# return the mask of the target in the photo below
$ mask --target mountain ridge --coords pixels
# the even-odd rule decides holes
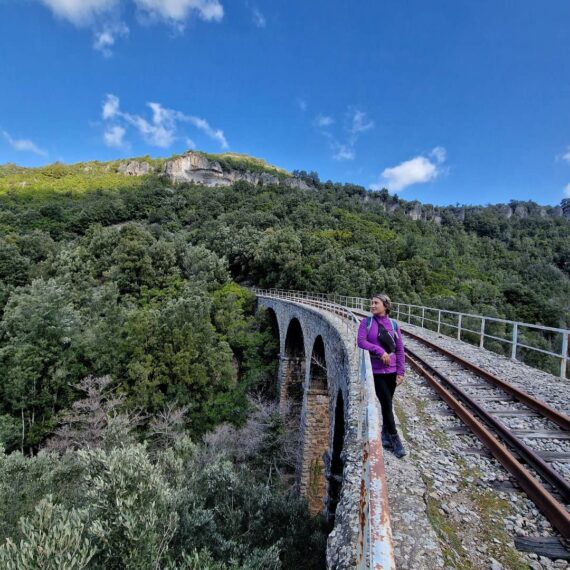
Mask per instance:
[[[240,182],[256,185],[274,185],[305,190],[315,189],[319,185],[327,189],[338,185],[330,181],[321,184],[317,174],[300,171],[289,172],[262,159],[235,152],[212,154],[194,150],[189,150],[182,154],[175,154],[168,158],[134,157],[104,162],[92,161],[68,164],[57,162],[41,167],[22,167],[12,163],[0,165],[0,194],[34,189],[77,192],[109,187],[123,188],[137,185],[135,180],[150,176],[164,176],[173,184],[193,183],[209,187],[228,186]],[[401,211],[413,220],[431,221],[440,224],[444,216],[450,213],[459,220],[464,220],[467,213],[479,213],[491,209],[506,220],[512,217],[523,219],[533,215],[570,219],[570,200],[564,198],[560,205],[540,205],[532,201],[511,200],[509,204],[457,205],[437,206],[415,200],[406,201],[384,189],[377,191],[368,190],[358,185],[346,184],[362,193],[364,201],[380,199],[386,212]]]

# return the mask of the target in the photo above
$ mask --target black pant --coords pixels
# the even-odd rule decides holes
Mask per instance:
[[[386,374],[374,374],[374,381],[376,394],[380,402],[383,420],[383,431],[393,435],[397,433],[394,417],[392,401],[396,386],[396,373],[388,373]]]

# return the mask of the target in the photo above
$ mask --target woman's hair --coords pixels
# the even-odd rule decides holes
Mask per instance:
[[[388,295],[384,293],[380,293],[378,294],[374,294],[373,297],[378,299],[382,301],[384,305],[386,312],[387,315],[389,315],[392,307],[392,303]]]

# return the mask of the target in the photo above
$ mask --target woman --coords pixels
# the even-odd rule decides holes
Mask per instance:
[[[391,307],[390,297],[382,293],[373,297],[371,303],[372,317],[367,317],[361,321],[358,333],[358,346],[370,352],[376,394],[381,404],[383,421],[382,434],[382,443],[385,448],[392,450],[399,459],[407,454],[397,432],[394,417],[392,400],[396,386],[403,382],[405,373],[405,363],[404,348],[400,330],[396,322],[389,318]]]

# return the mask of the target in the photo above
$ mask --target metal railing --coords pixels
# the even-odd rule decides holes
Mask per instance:
[[[314,294],[302,291],[294,291],[274,289],[262,289],[254,287],[250,289],[259,296],[264,296],[284,299],[292,301],[301,302],[333,313],[344,319],[347,332],[350,330],[350,326],[359,324],[360,320],[349,308],[341,305],[333,301],[322,294]]]
[[[381,568],[387,570],[395,570],[394,548],[389,516],[387,489],[385,478],[381,438],[381,418],[378,401],[375,394],[373,373],[367,351],[358,348],[358,367],[360,394],[360,409],[358,431],[358,439],[363,443],[362,466],[362,483],[360,487],[359,504],[360,535],[358,543],[360,549],[357,568],[360,570]],[[276,298],[304,304],[334,313],[343,319],[347,332],[354,331],[354,341],[356,344],[356,332],[354,328],[361,321],[349,308],[332,300],[326,295],[306,292],[252,288],[256,295],[263,297]]]
[[[374,390],[372,369],[366,351],[359,349],[360,409],[358,436],[363,443],[362,488],[360,498],[360,558],[357,568],[395,568],[393,543],[388,514],[387,493],[382,455],[380,414]],[[439,334],[446,334],[446,330],[455,330],[453,336],[462,341],[466,333],[477,336],[479,347],[484,348],[486,338],[510,345],[510,358],[518,361],[518,349],[522,348],[560,359],[560,377],[566,379],[570,330],[448,310],[403,303],[394,303],[395,316],[399,320],[427,328],[431,325]],[[348,330],[360,320],[351,309],[368,312],[370,303],[368,298],[290,290],[266,289],[253,289],[257,295],[284,299],[317,307],[336,314],[344,320]],[[522,330],[537,331],[552,335],[560,335],[560,353],[521,342]],[[511,329],[508,339],[489,332],[493,323]],[[480,324],[476,330],[468,325],[474,320]]]
[[[559,360],[559,377],[567,380],[568,364],[570,358],[568,353],[570,333],[569,329],[551,327],[474,314],[404,303],[393,303],[396,318],[401,321],[416,325],[425,328],[431,328],[425,324],[431,324],[434,330],[441,334],[463,340],[468,332],[478,339],[478,347],[484,348],[486,339],[510,345],[510,359],[522,361],[519,357],[519,349],[523,349],[555,358]],[[330,300],[346,307],[363,311],[369,311],[370,299],[366,298],[340,295],[336,294],[323,295]],[[537,340],[542,340],[547,344],[554,343],[560,346],[561,351],[557,352],[529,344],[527,340],[520,342],[526,333],[538,333],[542,335]],[[506,337],[499,336],[489,331],[493,324],[498,328],[510,329],[505,331]],[[489,350],[500,353],[491,346]],[[311,294],[304,292],[297,292],[303,294]],[[453,330],[453,335],[448,333]]]

